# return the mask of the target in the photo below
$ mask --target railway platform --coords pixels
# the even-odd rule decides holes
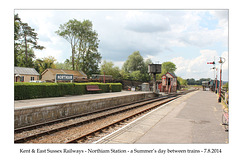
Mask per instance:
[[[222,124],[222,113],[223,105],[217,102],[217,95],[209,91],[199,91],[201,90],[192,92],[158,108],[145,115],[131,123],[114,132],[95,142],[95,143],[100,144],[168,144],[185,144],[194,143],[198,144],[207,143],[215,144],[224,143],[228,143],[228,132],[225,132],[224,127],[220,124]]]
[[[14,124],[15,128],[23,127],[54,120],[75,115],[87,113],[106,108],[123,104],[141,100],[143,99],[152,98],[156,96],[153,92],[139,92],[124,91],[120,92],[105,93],[95,94],[90,94],[74,96],[57,97],[22,100],[14,100]]]
[[[31,99],[23,100],[15,100],[14,103],[14,107],[15,109],[24,108],[36,107],[38,106],[49,105],[65,103],[70,103],[82,101],[86,101],[100,99],[111,98],[116,97],[127,96],[143,94],[152,94],[152,92],[130,91],[123,91],[121,92],[104,93],[96,94],[89,94],[73,96],[56,97],[46,98]]]

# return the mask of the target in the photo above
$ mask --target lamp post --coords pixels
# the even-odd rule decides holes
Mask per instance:
[[[217,95],[217,67],[216,70],[216,80],[215,78],[216,82],[215,84],[216,84],[215,88],[215,92]]]
[[[219,90],[219,95],[218,102],[221,102],[221,89],[222,79],[221,81],[222,77],[222,65],[225,61],[225,58],[221,57],[220,58],[219,62],[220,64],[220,77]]]
[[[213,82],[213,86],[214,85],[215,73],[216,66],[215,68],[215,66],[212,68],[210,68],[214,70]],[[215,91],[215,87],[214,86],[212,87],[213,89],[211,90]]]

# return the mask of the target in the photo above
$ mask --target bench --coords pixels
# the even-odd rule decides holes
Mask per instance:
[[[86,87],[87,91],[99,91],[103,89],[99,89],[98,85],[87,85]]]

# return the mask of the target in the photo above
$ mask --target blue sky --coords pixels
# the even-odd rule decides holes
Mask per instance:
[[[102,56],[102,60],[112,61],[117,66],[121,67],[128,56],[135,51],[139,51],[144,59],[150,58],[155,63],[162,63],[166,61],[173,61],[177,66],[176,74],[183,78],[193,78],[197,79],[204,78],[213,78],[213,70],[209,70],[212,66],[206,63],[214,59],[219,60],[220,55],[225,57],[226,61],[223,65],[223,80],[228,80],[228,10],[139,10],[134,10],[15,10],[21,19],[35,29],[39,36],[39,44],[47,48],[41,51],[35,51],[37,58],[52,56],[56,58],[58,62],[63,62],[71,56],[71,50],[70,45],[67,41],[55,34],[61,24],[65,23],[69,20],[74,18],[81,21],[85,19],[92,21],[94,30],[98,33],[100,42],[99,51]],[[217,62],[217,67],[220,67]]]

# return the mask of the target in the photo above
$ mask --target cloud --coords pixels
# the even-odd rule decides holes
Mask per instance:
[[[94,30],[98,33],[98,37],[100,41],[99,46],[99,52],[101,53],[103,60],[113,61],[120,65],[127,60],[127,57],[135,51],[139,51],[144,58],[151,58],[153,62],[162,62],[172,60],[178,64],[178,73],[185,77],[200,77],[198,73],[203,71],[208,74],[210,71],[209,67],[204,64],[209,55],[215,55],[219,57],[228,47],[228,10],[139,10],[20,10],[19,15],[25,22],[28,22],[31,27],[35,28],[39,36],[39,44],[47,48],[42,51],[36,51],[36,55],[40,57],[44,55],[49,55],[53,54],[58,61],[62,62],[71,56],[71,48],[69,43],[54,32],[58,29],[60,25],[65,23],[74,18],[81,21],[85,19],[92,21]],[[197,64],[200,62],[207,68],[205,69]],[[210,52],[215,50],[219,53]],[[204,51],[203,49],[210,49]]]
[[[162,32],[168,31],[170,30],[170,26],[168,18],[161,15],[147,12],[139,11],[129,11],[126,15],[125,28],[132,31],[142,33]]]
[[[186,79],[189,78],[193,78],[197,79],[204,78],[209,78],[213,79],[214,77],[214,73],[213,69],[210,69],[214,66],[206,63],[213,61],[215,56],[216,67],[220,68],[219,67],[219,63],[218,65],[217,60],[219,59],[218,54],[215,50],[211,50],[205,49],[207,50],[200,50],[200,54],[198,57],[191,59],[189,59],[181,57],[176,57],[170,60],[177,66],[176,74],[181,77]],[[223,74],[224,72],[223,80],[228,80],[228,67],[227,62],[223,68],[224,69]],[[226,58],[226,63],[227,61],[227,52],[223,52],[222,55],[222,56]]]

